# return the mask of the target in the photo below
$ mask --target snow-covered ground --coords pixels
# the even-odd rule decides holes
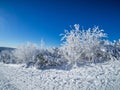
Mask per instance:
[[[95,65],[93,64],[89,66],[82,66],[78,68],[69,70],[48,69],[44,70],[38,70],[34,68],[25,68],[19,65],[15,65],[5,64],[0,63],[0,90],[120,90],[120,61],[109,61],[109,62],[97,64]]]

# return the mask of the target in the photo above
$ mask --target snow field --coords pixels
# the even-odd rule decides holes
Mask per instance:
[[[15,65],[0,64],[0,90],[120,90],[120,61],[116,61],[118,60],[114,61],[110,61],[105,63],[93,64],[89,65],[91,66],[84,66],[77,68],[69,70],[47,69],[45,70],[38,70],[34,68],[25,68],[19,65]]]

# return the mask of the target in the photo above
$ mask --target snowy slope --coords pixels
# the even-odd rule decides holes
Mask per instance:
[[[15,49],[16,48],[4,47],[0,47],[0,52],[4,50],[6,50],[11,51]]]
[[[0,63],[0,90],[120,90],[120,61],[110,61],[108,62],[95,65],[93,64],[90,66],[82,66],[78,68],[69,70],[59,70],[55,69],[39,70],[32,68],[25,68],[19,65],[10,65]]]

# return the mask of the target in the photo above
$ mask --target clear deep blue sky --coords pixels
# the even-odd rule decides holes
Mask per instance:
[[[40,39],[43,38],[47,47],[50,46],[59,46],[61,42],[60,43],[60,38],[59,34],[64,32],[65,29],[70,29],[69,27],[70,25],[79,24],[85,28],[86,29],[95,25],[99,26],[100,28],[105,30],[105,33],[108,33],[109,38],[107,39],[112,40],[117,39],[117,41],[120,37],[120,1],[118,0],[0,0],[0,46],[6,46],[15,47],[22,43],[29,42],[27,41],[39,44],[40,43]]]

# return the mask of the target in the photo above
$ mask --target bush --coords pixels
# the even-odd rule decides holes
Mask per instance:
[[[59,54],[59,49],[57,48],[51,48],[47,49],[45,51],[45,49],[38,55],[37,56],[37,61],[35,65],[37,68],[41,68],[49,66],[58,66],[62,65],[64,61],[61,57],[60,52]]]
[[[37,60],[35,64],[35,66],[37,69],[44,68],[47,64],[48,63],[44,58],[42,54],[38,54],[40,55],[37,55]]]
[[[16,62],[19,63],[26,63],[27,67],[29,67],[29,65],[33,64],[33,66],[36,61],[36,57],[39,53],[39,49],[38,49],[37,45],[31,43],[27,43],[27,45],[23,45],[19,47],[15,50],[14,49],[14,53],[13,53],[16,58]]]
[[[88,61],[93,62],[95,58],[96,60],[97,58],[97,54],[95,57],[94,53],[95,55],[98,48],[100,51],[101,45],[100,47],[100,42],[102,42],[102,39],[107,36],[105,35],[107,34],[103,33],[103,30],[101,30],[97,27],[95,27],[92,29],[89,28],[88,30],[83,30],[85,29],[79,30],[79,26],[80,25],[76,24],[73,26],[76,28],[69,31],[67,31],[66,29],[65,34],[61,34],[63,35],[62,40],[64,40],[64,41],[60,48],[63,56],[71,63],[75,65],[77,64],[77,62],[84,60],[84,61]],[[104,55],[100,56],[103,57],[103,56]]]
[[[64,62],[61,57],[60,52],[58,48],[49,48],[47,51],[47,55],[44,55],[45,60],[49,61],[48,62],[48,65],[51,66],[56,66],[60,65]]]
[[[0,62],[6,63],[7,64],[12,63],[16,63],[15,58],[12,51],[8,50],[4,50],[0,52]]]

